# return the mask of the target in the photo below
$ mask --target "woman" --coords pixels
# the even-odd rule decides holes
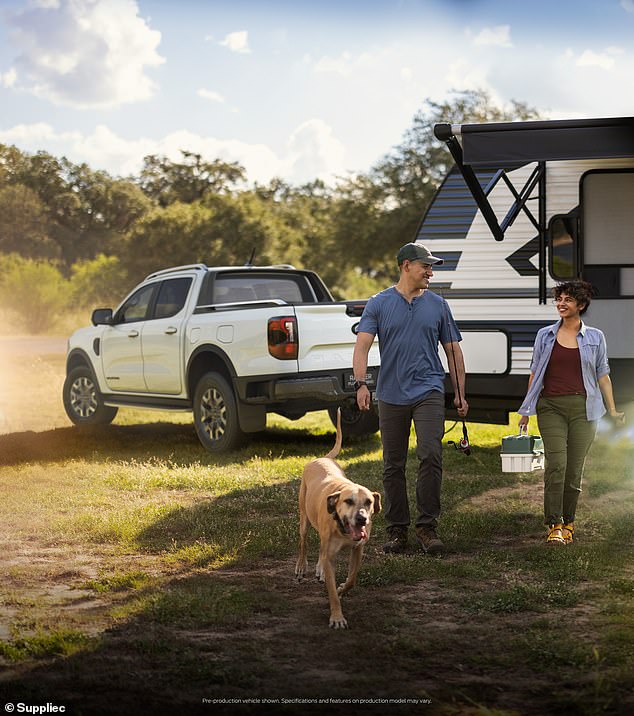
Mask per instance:
[[[624,413],[616,411],[610,377],[605,336],[600,330],[586,325],[581,319],[591,303],[594,287],[580,279],[559,284],[553,288],[554,302],[560,318],[557,323],[540,329],[535,340],[527,395],[519,410],[521,417],[519,421],[520,431],[528,431],[529,416],[536,413],[545,453],[544,496],[544,510],[545,522],[548,526],[547,545],[571,544],[573,540],[576,507],[581,488],[585,458],[595,436],[597,423],[607,409],[611,418],[624,423]]]

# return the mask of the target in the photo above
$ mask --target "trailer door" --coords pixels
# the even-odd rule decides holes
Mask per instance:
[[[634,309],[634,170],[628,169],[588,171],[582,178],[580,190],[581,220],[581,276],[597,288],[598,293],[588,312],[588,323],[598,326],[606,335],[609,357],[616,359],[634,359],[634,332],[632,328],[632,313]]]

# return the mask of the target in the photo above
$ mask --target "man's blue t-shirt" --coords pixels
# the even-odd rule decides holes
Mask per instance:
[[[384,402],[397,405],[409,405],[418,402],[430,391],[444,392],[445,373],[438,352],[439,342],[444,344],[463,340],[445,299],[427,290],[409,303],[393,286],[371,297],[366,305],[357,330],[378,336],[381,364],[377,388],[377,397]]]

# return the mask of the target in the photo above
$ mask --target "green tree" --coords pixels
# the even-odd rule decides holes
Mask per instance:
[[[130,286],[130,281],[119,257],[100,254],[94,259],[79,261],[72,265],[70,278],[71,298],[74,306],[82,307],[114,306]]]
[[[145,157],[139,180],[139,184],[145,194],[161,206],[165,207],[176,202],[192,203],[213,195],[230,193],[238,184],[246,179],[245,169],[237,163],[231,163],[216,159],[208,162],[199,154],[181,150],[182,161],[178,162],[173,161],[164,156],[150,155]]]
[[[12,147],[0,146],[0,185],[25,187],[35,195],[46,212],[44,234],[56,248],[47,247],[40,255],[59,256],[66,271],[78,259],[94,258],[99,252],[110,252],[118,248],[123,233],[151,207],[151,202],[133,182],[120,179],[114,179],[105,172],[92,170],[85,164],[76,165],[64,158],[59,159],[45,152],[38,152],[33,155],[24,154]],[[31,199],[30,207],[36,203]]]
[[[16,252],[26,257],[37,258],[59,258],[59,249],[48,235],[49,222],[47,209],[34,191],[25,185],[16,183],[12,184],[0,185],[0,252],[7,253]]]
[[[214,222],[214,211],[199,204],[191,205],[177,202],[167,207],[153,209],[136,222],[127,235],[122,254],[122,259],[129,272],[131,278],[135,281],[139,280],[149,273],[169,266],[182,265],[206,261],[214,252],[221,239]]]

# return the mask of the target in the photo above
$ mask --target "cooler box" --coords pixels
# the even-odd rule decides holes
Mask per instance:
[[[507,436],[502,439],[501,459],[503,472],[528,472],[539,469],[543,469],[544,465],[544,455],[543,442],[541,437],[537,436],[522,434]]]

